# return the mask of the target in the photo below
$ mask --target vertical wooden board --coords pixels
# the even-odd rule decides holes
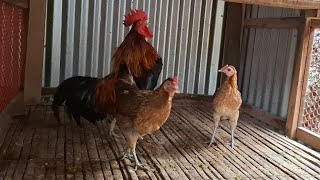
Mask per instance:
[[[27,43],[26,62],[25,66],[24,95],[24,101],[27,103],[39,103],[41,100],[42,75],[42,68],[44,49],[45,20],[46,8],[46,1],[29,1],[29,15],[28,30]]]

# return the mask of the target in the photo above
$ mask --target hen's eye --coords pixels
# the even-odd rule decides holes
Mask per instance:
[[[229,68],[226,70],[231,71],[231,69]]]

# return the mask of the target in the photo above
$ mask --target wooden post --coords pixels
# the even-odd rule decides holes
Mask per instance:
[[[241,38],[243,27],[243,14],[244,8],[242,4],[234,3],[227,3],[226,14],[226,19],[225,26],[223,55],[222,66],[226,64],[233,65],[239,72],[241,49],[240,51],[241,43]],[[221,79],[221,83],[223,83],[223,79]]]
[[[310,37],[309,39],[310,30],[309,25],[310,27],[310,20],[306,18],[306,22],[305,22],[303,27],[299,28],[299,33],[300,37],[298,42],[299,46],[296,57],[294,71],[293,75],[294,75],[291,88],[291,92],[289,102],[288,114],[286,126],[286,134],[289,138],[294,139],[296,138],[296,132],[298,125],[298,119],[299,119],[302,91],[306,62],[309,43]]]
[[[29,14],[28,31],[27,44],[26,65],[25,70],[24,93],[24,102],[27,104],[31,104],[40,103],[41,99],[42,77],[42,69],[44,50],[45,25],[46,0],[29,0]]]

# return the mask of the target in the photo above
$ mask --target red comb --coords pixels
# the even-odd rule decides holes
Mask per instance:
[[[140,20],[144,21],[147,20],[147,15],[144,11],[140,10],[131,10],[127,16],[125,16],[125,18],[124,23],[125,27],[131,26],[131,25]]]
[[[178,83],[178,78],[179,77],[175,76],[171,79],[173,79],[173,82]]]

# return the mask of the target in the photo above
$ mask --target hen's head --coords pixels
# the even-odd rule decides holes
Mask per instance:
[[[127,16],[125,16],[125,18],[124,23],[125,27],[130,27],[128,26],[134,25],[135,30],[142,36],[145,38],[152,38],[153,36],[148,27],[146,23],[147,18],[147,14],[144,11],[140,10],[131,10]]]
[[[228,65],[229,64],[226,65],[219,70],[217,71],[219,72],[223,72],[224,73],[229,77],[230,77],[237,73],[237,72],[234,66]]]
[[[179,89],[177,76],[172,77],[174,78],[169,78],[164,81],[162,85],[165,91],[169,93],[169,94],[173,94],[177,92],[178,90]]]

